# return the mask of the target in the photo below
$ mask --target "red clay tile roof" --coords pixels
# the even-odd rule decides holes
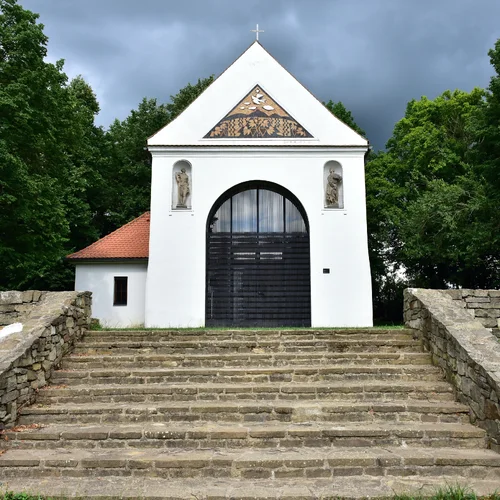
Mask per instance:
[[[79,251],[67,256],[67,259],[75,260],[80,259],[127,259],[148,258],[149,254],[150,212],[147,212],[85,248]]]

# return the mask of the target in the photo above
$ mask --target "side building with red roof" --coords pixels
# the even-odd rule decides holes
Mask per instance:
[[[150,213],[147,212],[87,247],[68,256],[67,259],[75,265],[75,290],[91,290],[93,294],[93,316],[99,319],[103,325],[111,327],[127,327],[145,325],[145,296],[149,251],[150,221]]]

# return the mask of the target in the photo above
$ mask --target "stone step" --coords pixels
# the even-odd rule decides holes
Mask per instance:
[[[413,334],[412,330],[406,329],[352,329],[316,330],[312,329],[278,330],[203,330],[141,330],[133,331],[127,330],[105,331],[88,331],[84,339],[95,341],[150,341],[193,341],[204,340],[213,341],[236,340],[240,341],[297,340],[313,340],[346,339],[353,340],[376,339],[411,339]]]
[[[480,494],[492,493],[500,483],[500,455],[486,449],[486,433],[469,423],[469,407],[453,401],[453,390],[409,331],[368,329],[346,330],[167,330],[90,332],[52,376],[52,385],[39,391],[36,405],[20,409],[19,427],[3,433],[0,445],[0,486],[21,492],[33,484],[32,492],[55,499],[76,496],[83,498],[240,498],[285,499],[337,497],[388,497],[399,491],[408,495],[413,487],[420,496],[429,486],[464,483]]]
[[[378,422],[384,421],[399,422],[422,422],[469,423],[469,407],[455,402],[440,401],[436,402],[428,401],[359,402],[339,401],[256,401],[241,400],[239,401],[191,401],[144,403],[107,403],[33,405],[20,410],[19,424],[75,423],[84,424],[151,422],[232,422],[236,423],[257,422]]]
[[[118,448],[128,448],[132,449],[149,448],[161,449],[176,448],[194,449],[235,448],[245,447],[249,448],[352,447],[391,446],[477,448],[486,448],[486,432],[469,424],[429,423],[416,423],[412,422],[398,423],[373,423],[369,426],[363,423],[348,423],[340,425],[318,422],[300,424],[249,424],[243,425],[223,424],[170,423],[166,424],[122,425],[77,426],[52,424],[42,428],[13,431],[5,431],[4,436],[10,449],[97,448],[105,449]]]
[[[153,353],[162,354],[182,353],[187,354],[201,354],[225,352],[253,352],[257,349],[267,352],[316,352],[320,351],[339,352],[377,352],[381,350],[385,352],[395,352],[404,351],[417,352],[422,350],[421,342],[412,338],[402,339],[368,338],[359,340],[345,339],[321,340],[304,340],[300,339],[288,340],[281,339],[256,341],[230,340],[152,341],[148,340],[129,341],[113,340],[106,342],[99,342],[94,339],[85,339],[77,344],[74,349],[74,353],[101,354],[107,352],[115,354]]]
[[[405,364],[432,364],[430,354],[422,352],[389,352],[362,353],[324,352],[260,353],[258,347],[255,352],[247,353],[241,353],[195,354],[191,355],[175,354],[167,355],[149,354],[113,355],[107,352],[97,356],[84,353],[70,355],[63,358],[62,369],[69,369],[112,368],[117,367],[124,369],[164,367],[210,367],[265,366],[310,365],[357,364],[369,365],[390,364],[398,365]]]
[[[444,379],[440,369],[431,365],[371,365],[367,366],[359,365],[328,365],[312,366],[251,367],[219,368],[158,368],[131,370],[110,369],[78,370],[59,370],[53,373],[51,380],[54,384],[83,385],[108,384],[190,383],[203,383],[216,381],[220,383],[241,383],[300,382],[363,380],[411,381],[416,379],[422,381],[439,381]]]
[[[278,383],[230,384],[217,383],[197,384],[161,384],[147,385],[143,384],[86,386],[63,387],[59,386],[48,386],[39,392],[37,402],[41,404],[60,403],[117,402],[199,401],[208,400],[321,400],[366,401],[417,400],[454,401],[454,390],[447,382],[399,382],[383,383],[371,381],[365,382],[341,382]]]
[[[118,482],[115,477],[80,477],[77,482],[73,477],[48,477],[34,478],[24,477],[10,478],[0,486],[0,492],[4,493],[10,489],[17,492],[31,493],[36,492],[55,500],[67,500],[71,497],[94,500],[128,499],[157,500],[161,499],[194,500],[222,499],[283,500],[312,500],[332,498],[346,499],[391,498],[397,494],[407,498],[415,497],[420,498],[433,496],[438,490],[448,487],[461,487],[467,491],[474,491],[478,497],[494,497],[495,491],[498,495],[498,480],[486,480],[473,477],[451,476],[441,476],[435,477],[414,475],[407,477],[402,475],[394,476],[337,476],[327,479],[313,478],[261,480],[253,479],[210,478],[196,479],[165,479],[149,477],[121,477]]]
[[[435,495],[437,491],[451,485],[475,492],[478,497],[493,497],[498,491],[498,480],[485,480],[452,476],[435,477],[425,476],[387,476],[383,477],[365,476],[337,476],[331,479],[278,479],[270,480],[240,479],[236,481],[229,478],[182,479],[178,480],[154,478],[122,477],[118,483],[115,477],[80,478],[77,482],[72,478],[11,478],[0,489],[1,493],[11,490],[28,493],[37,492],[54,500],[69,500],[68,492],[72,492],[72,496],[94,500],[128,499],[157,500],[161,499],[194,500],[222,499],[283,500],[309,500],[341,498],[345,499],[390,498],[397,494],[407,498],[426,498]]]
[[[434,476],[439,475],[477,478],[500,481],[500,455],[490,450],[435,448],[431,449],[392,447],[371,447],[367,448],[341,448],[257,449],[191,450],[178,449],[160,450],[149,449],[91,450],[80,449],[40,450],[9,450],[0,457],[0,477],[94,477],[101,474],[119,477],[158,477],[166,479],[220,477],[239,479],[330,478],[349,475],[356,476]]]

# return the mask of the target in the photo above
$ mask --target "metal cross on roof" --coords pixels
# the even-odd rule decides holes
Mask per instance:
[[[258,42],[259,38],[259,33],[263,33],[265,31],[263,30],[259,30],[259,26],[257,23],[255,31],[254,29],[249,31],[256,33],[256,39]]]

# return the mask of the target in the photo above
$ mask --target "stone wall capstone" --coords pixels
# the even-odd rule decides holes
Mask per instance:
[[[32,291],[24,292],[10,291],[0,293],[0,326],[17,322],[24,324],[22,332],[12,334],[0,339],[0,430],[15,424],[20,407],[33,403],[38,389],[46,385],[55,367],[60,363],[61,359],[73,346],[75,340],[80,339],[90,324],[91,310],[91,292],[46,292]]]
[[[455,387],[457,399],[471,408],[471,421],[487,431],[491,448],[500,451],[500,341],[487,329],[462,305],[462,300],[454,299],[449,292],[444,290],[406,289],[404,293],[404,317],[406,326],[415,329],[424,346],[432,355],[433,363],[441,367],[446,377]]]
[[[33,308],[41,299],[45,292],[34,290],[29,291],[8,291],[0,292],[0,326],[4,326],[16,322],[20,322],[31,312]]]
[[[467,310],[487,328],[495,329],[494,334],[499,338],[500,320],[500,290],[461,289],[444,290],[450,297]]]

